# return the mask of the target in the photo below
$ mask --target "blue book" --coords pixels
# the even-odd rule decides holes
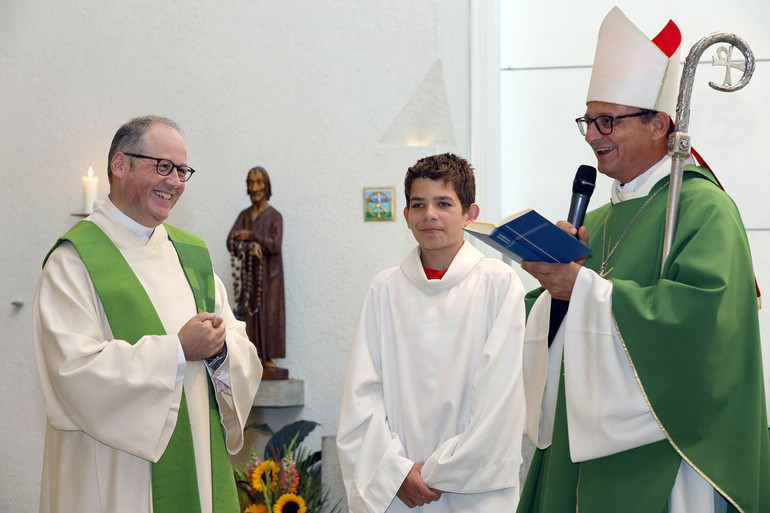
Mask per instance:
[[[530,261],[561,263],[567,263],[582,258],[593,251],[575,238],[564,231],[532,209],[526,209],[505,219],[496,225],[491,223],[479,221],[473,221],[464,230],[483,241],[518,263],[523,260]]]

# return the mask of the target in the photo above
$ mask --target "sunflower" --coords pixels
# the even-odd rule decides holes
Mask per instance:
[[[253,504],[244,510],[244,513],[269,513],[266,505],[264,504]]]
[[[264,474],[268,472],[271,473],[269,477],[271,484],[271,488],[277,487],[279,468],[272,460],[266,460],[256,467],[252,473],[250,481],[251,486],[254,491],[259,492],[263,491],[263,482]]]
[[[298,495],[292,493],[288,493],[281,496],[273,507],[273,513],[306,513],[307,510],[304,499]]]

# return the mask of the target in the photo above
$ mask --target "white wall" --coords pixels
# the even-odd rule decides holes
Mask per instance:
[[[4,0],[0,4],[0,199],[4,219],[0,252],[3,371],[0,375],[0,410],[5,412],[0,430],[0,499],[8,511],[36,511],[43,443],[44,410],[35,373],[31,339],[32,301],[42,259],[56,238],[76,222],[82,201],[80,178],[91,165],[100,177],[100,198],[107,194],[106,155],[113,132],[130,117],[150,113],[168,116],[181,124],[187,143],[189,163],[198,170],[168,221],[199,234],[209,243],[217,273],[229,284],[231,277],[225,238],[239,211],[250,204],[245,192],[246,171],[261,164],[270,172],[274,195],[270,202],[284,215],[288,358],[278,362],[306,384],[306,407],[273,412],[265,419],[275,428],[300,417],[322,423],[308,443],[320,450],[320,436],[334,434],[347,349],[359,306],[371,277],[381,269],[398,264],[414,243],[403,221],[403,177],[407,167],[431,152],[450,151],[464,154],[468,145],[468,6],[465,0],[318,1],[204,0],[199,2]],[[416,147],[379,143],[437,60],[442,71],[455,143]],[[396,187],[397,222],[363,223],[362,188],[369,186]]]

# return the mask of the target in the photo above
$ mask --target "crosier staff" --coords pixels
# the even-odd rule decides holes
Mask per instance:
[[[675,237],[684,163],[690,157],[691,151],[690,135],[687,133],[690,113],[690,106],[694,74],[700,58],[707,48],[717,43],[727,43],[731,45],[729,49],[721,46],[717,51],[717,57],[713,58],[712,65],[724,65],[727,69],[723,84],[708,82],[713,89],[726,92],[732,92],[742,89],[749,81],[755,69],[755,62],[753,53],[746,42],[734,34],[716,32],[704,37],[692,47],[685,61],[681,79],[676,110],[676,130],[668,139],[668,150],[671,160],[670,184],[668,197],[661,268],[662,274]],[[736,64],[731,61],[732,48],[737,47],[744,56],[745,62]],[[731,67],[744,72],[738,84],[731,84]]]

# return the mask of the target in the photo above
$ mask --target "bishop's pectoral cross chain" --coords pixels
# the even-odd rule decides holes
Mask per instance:
[[[611,214],[610,210],[604,220],[602,245],[602,261],[599,270],[599,276],[604,277],[610,272],[605,270],[610,259],[627,233],[641,214],[656,196],[670,184],[667,181],[651,194],[649,197],[631,219],[610,250],[611,238],[607,239],[607,228],[608,220]],[[607,253],[608,248],[609,252]]]

